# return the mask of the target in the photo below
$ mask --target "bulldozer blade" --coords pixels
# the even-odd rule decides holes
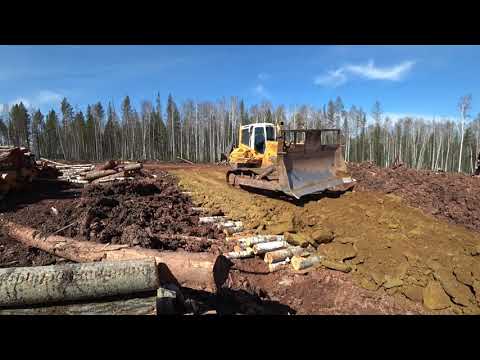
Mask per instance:
[[[305,144],[298,144],[292,149],[278,156],[279,187],[281,191],[298,199],[306,195],[320,192],[346,184],[350,184],[355,181],[348,174],[345,162],[342,155],[342,150],[340,145],[325,145],[321,144],[315,133],[311,134],[307,134]]]

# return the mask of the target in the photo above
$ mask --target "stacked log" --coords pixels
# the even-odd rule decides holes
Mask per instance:
[[[263,256],[264,261],[268,266],[270,272],[274,272],[283,269],[287,268],[290,262],[294,270],[304,269],[315,265],[317,258],[304,248],[290,245],[284,239],[284,235],[254,235],[254,236],[235,238],[227,238],[227,241],[233,240],[237,241],[238,245],[234,246],[234,251],[225,254],[224,256],[229,259],[237,259],[250,258],[256,256]]]
[[[134,179],[135,176],[141,175],[142,177],[146,177],[147,175],[141,172],[142,167],[142,163],[132,163],[128,162],[122,163],[114,160],[110,160],[97,168],[92,164],[63,164],[42,158],[40,160],[53,166],[62,173],[57,179],[73,183],[86,185],[92,183],[98,184],[115,181],[122,181]]]
[[[26,147],[0,146],[0,199],[2,199],[8,192],[23,189],[30,183],[37,178],[47,178],[52,179],[57,177],[60,173],[54,167],[43,164],[39,164],[35,162],[34,156]]]

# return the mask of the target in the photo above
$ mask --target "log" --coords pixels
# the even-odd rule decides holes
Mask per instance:
[[[199,217],[199,224],[209,224],[223,222],[227,219],[226,218],[225,216],[208,216],[204,217]]]
[[[251,257],[255,254],[254,253],[252,248],[247,248],[246,250],[242,251],[235,251],[225,254],[225,257],[229,259],[238,259]]]
[[[111,182],[117,182],[129,180],[133,180],[136,178],[132,177],[118,177],[111,179],[107,179],[101,178],[97,180],[99,180],[98,184],[101,184]]]
[[[5,220],[0,218],[0,224],[3,228],[7,236],[28,246],[40,249],[54,255],[78,262],[111,261],[116,261],[148,258],[153,257],[160,266],[160,280],[177,281],[180,285],[198,290],[215,289],[214,268],[217,257],[209,253],[171,252],[140,248],[120,248],[115,245],[107,246],[87,241],[80,241],[65,237],[56,235],[45,237],[41,236],[37,231],[31,228]]]
[[[155,237],[161,240],[177,240],[192,241],[196,241],[200,242],[202,241],[213,242],[215,239],[206,238],[202,237],[191,236],[176,234],[169,235],[171,234],[167,234],[165,235],[155,235]]]
[[[191,165],[196,165],[194,163],[190,161],[177,156],[177,158]]]
[[[84,164],[77,164],[75,165],[56,165],[55,168],[62,170],[75,170],[90,169],[94,169],[94,165],[88,164],[82,165]]]
[[[239,242],[243,243],[247,246],[252,246],[259,243],[269,242],[276,241],[284,241],[284,236],[282,235],[255,235],[257,236],[252,236],[238,239]]]
[[[157,296],[150,296],[148,297],[141,297],[109,301],[102,301],[79,303],[70,304],[23,308],[0,308],[0,315],[157,315],[156,306]]]
[[[98,171],[92,171],[85,174],[85,179],[90,181],[104,177],[115,174],[118,172],[115,170],[100,170]]]
[[[244,230],[243,226],[236,226],[234,227],[227,227],[222,229],[225,234],[227,235],[231,235],[242,232]]]
[[[132,171],[142,169],[142,167],[143,167],[141,163],[139,163],[135,164],[125,165],[123,168],[124,171]]]
[[[63,166],[68,165],[66,164],[59,163],[45,158],[40,158],[41,162],[42,161],[56,165]]]
[[[67,179],[68,182],[80,184],[87,184],[90,183],[86,180],[72,179],[71,179]]]
[[[267,252],[276,250],[284,248],[289,246],[289,244],[285,241],[275,241],[273,242],[269,242],[256,244],[253,246],[253,250],[256,255],[267,253]]]
[[[286,260],[278,262],[268,264],[269,270],[269,272],[274,272],[279,270],[284,269],[288,267],[289,261]]]
[[[118,164],[118,162],[114,160],[110,160],[105,163],[105,164],[100,167],[100,170],[107,170],[114,169]]]
[[[121,182],[129,180],[133,180],[136,178],[132,177],[117,177],[119,178],[105,180],[99,179],[100,180],[97,184],[101,185],[113,182]]]
[[[159,279],[155,261],[152,259],[133,260],[118,262],[105,262],[27,267],[7,268],[0,269],[0,306],[17,306],[55,303],[65,301],[78,301],[138,293],[156,290],[159,286]]]
[[[269,264],[283,261],[288,258],[292,258],[294,256],[299,256],[305,252],[305,249],[301,247],[289,247],[289,248],[268,252],[265,254],[264,261]]]
[[[296,256],[292,257],[291,262],[293,268],[298,271],[320,264],[323,258],[323,257],[316,255],[312,255],[308,257],[306,257]]]
[[[122,171],[122,172],[115,173],[111,175],[108,175],[104,177],[93,180],[92,183],[96,184],[102,181],[99,180],[101,180],[108,181],[113,180],[120,177],[124,177],[125,176],[125,172]]]

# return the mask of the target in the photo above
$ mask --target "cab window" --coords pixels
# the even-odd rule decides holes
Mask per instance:
[[[268,126],[267,125],[266,130],[267,141],[275,141],[274,127]]]
[[[262,127],[257,127],[255,128],[254,137],[254,149],[259,153],[263,154],[265,150],[265,141],[264,128]]]
[[[250,146],[249,140],[250,141],[249,133],[249,129],[247,128],[242,130],[242,144],[247,145],[245,146]]]

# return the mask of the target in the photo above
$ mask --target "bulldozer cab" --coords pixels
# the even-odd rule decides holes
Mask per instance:
[[[261,154],[265,153],[267,141],[276,141],[276,132],[275,125],[270,123],[258,123],[254,124],[245,125],[241,127],[241,137],[240,142],[244,145],[254,149],[257,153]]]

